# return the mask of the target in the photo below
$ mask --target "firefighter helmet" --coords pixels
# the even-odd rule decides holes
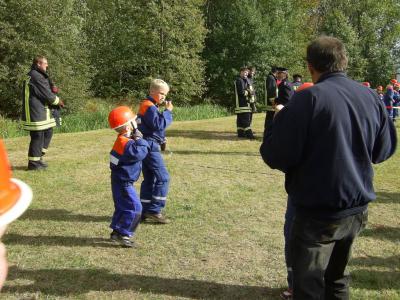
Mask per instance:
[[[389,81],[393,84],[396,84],[397,82],[397,80],[396,79],[392,79]]]
[[[116,129],[129,123],[130,122],[134,122],[136,118],[136,116],[129,107],[125,106],[119,106],[114,109],[109,113],[108,120],[111,129]]]
[[[312,82],[304,82],[303,84],[299,86],[296,90],[296,92],[298,92],[302,90],[306,89],[314,85]]]
[[[4,145],[0,139],[0,227],[8,224],[19,217],[28,207],[31,202],[32,198],[32,192],[29,186],[23,182],[19,180],[10,177],[12,174]]]

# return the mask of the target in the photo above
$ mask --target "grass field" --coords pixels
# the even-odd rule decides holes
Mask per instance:
[[[283,226],[286,197],[283,185],[283,174],[269,168],[263,163],[258,151],[262,139],[254,141],[238,140],[235,136],[235,116],[210,120],[175,122],[168,131],[168,151],[164,157],[172,178],[166,213],[173,223],[166,225],[141,224],[136,235],[137,249],[118,248],[108,242],[110,231],[108,227],[113,208],[110,189],[108,154],[115,137],[111,130],[58,134],[54,136],[47,159],[50,168],[44,172],[25,172],[28,137],[23,137],[4,140],[14,168],[14,176],[30,184],[34,192],[33,203],[27,212],[9,227],[4,240],[7,247],[10,264],[9,276],[1,295],[2,299],[248,299],[279,299],[279,294],[286,285],[283,249]],[[353,280],[351,286],[352,299],[400,299],[400,156],[398,152],[392,159],[376,167],[375,185],[378,199],[370,205],[370,219],[367,228],[356,242],[350,267]],[[259,137],[263,126],[264,114],[256,114],[254,124],[255,134]]]

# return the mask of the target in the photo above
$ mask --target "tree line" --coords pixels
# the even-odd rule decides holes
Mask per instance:
[[[256,87],[261,91],[265,76],[272,65],[287,66],[291,73],[306,74],[305,47],[311,39],[321,34],[334,35],[345,42],[350,57],[348,75],[357,80],[371,82],[372,86],[384,85],[396,71],[400,49],[400,2],[396,0],[309,0],[234,0],[228,1],[192,0],[0,0],[0,114],[9,117],[18,117],[21,109],[21,83],[29,69],[35,55],[45,55],[49,61],[49,73],[61,90],[60,94],[71,110],[78,109],[88,96],[109,98],[120,97],[139,99],[145,96],[150,78],[161,77],[171,85],[170,98],[179,104],[197,104],[205,101],[233,107],[233,82],[241,66],[248,65],[257,67]]]

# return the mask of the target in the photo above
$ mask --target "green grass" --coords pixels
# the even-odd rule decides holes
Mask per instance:
[[[67,133],[87,131],[108,128],[108,113],[116,106],[100,99],[96,99],[94,100],[89,100],[80,110],[70,114],[63,113],[62,118],[62,126],[54,129],[56,133]],[[207,104],[202,104],[200,105],[175,107],[173,112],[175,121],[197,120],[217,118],[230,115],[230,112],[225,108],[217,105]],[[0,137],[3,138],[19,137],[28,135],[28,132],[23,130],[22,127],[21,122],[4,118],[0,114]]]
[[[261,141],[238,140],[235,136],[235,117],[225,117],[211,120],[175,122],[168,131],[168,151],[164,157],[172,178],[166,213],[173,223],[162,226],[144,224],[139,227],[135,240],[139,247],[135,249],[116,248],[107,241],[110,231],[108,227],[113,208],[110,187],[108,154],[116,134],[107,129],[88,132],[55,134],[47,159],[50,168],[44,172],[25,172],[28,138],[23,137],[4,140],[14,167],[14,176],[30,184],[34,192],[33,203],[27,212],[10,226],[4,240],[8,250],[10,271],[1,299],[252,299],[279,299],[279,293],[286,286],[283,243],[283,227],[286,197],[283,185],[283,173],[269,169],[262,161],[258,152]],[[379,199],[371,204],[369,225],[355,245],[350,269],[353,279],[351,286],[352,299],[400,299],[400,260],[399,237],[400,185],[398,184],[400,159],[398,152],[392,159],[376,167],[376,189]],[[256,114],[254,129],[259,134],[262,130],[264,114]]]

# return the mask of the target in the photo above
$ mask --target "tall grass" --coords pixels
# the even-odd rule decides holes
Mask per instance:
[[[62,115],[62,126],[55,129],[55,132],[61,132],[66,133],[87,131],[100,129],[108,127],[108,113],[115,105],[101,101],[88,101],[82,109],[72,114]],[[175,107],[174,108],[173,112],[175,121],[182,121],[208,119],[222,117],[230,115],[229,109],[217,105],[207,104],[202,104],[202,105]],[[0,116],[0,127],[1,137],[2,139],[27,135],[27,132],[22,129],[21,122],[4,118]]]

